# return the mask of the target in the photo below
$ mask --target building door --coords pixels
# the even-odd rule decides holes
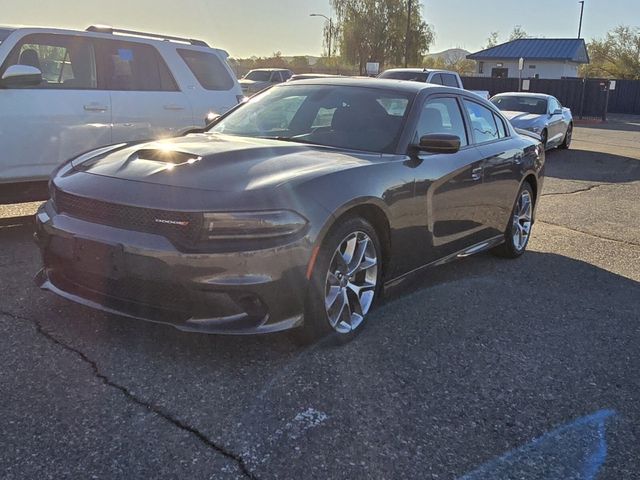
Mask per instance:
[[[508,78],[508,68],[493,68],[492,71],[492,78]]]

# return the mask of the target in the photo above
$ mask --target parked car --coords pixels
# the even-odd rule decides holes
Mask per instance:
[[[447,86],[457,88],[464,89],[463,83],[458,73],[452,71],[432,69],[408,68],[388,69],[381,73],[377,78],[391,79],[421,82]],[[488,91],[480,91],[468,90],[488,100],[490,96]]]
[[[209,47],[201,41],[101,27],[91,27],[84,32],[44,28],[0,28],[0,203],[46,198],[46,182],[56,166],[79,153],[118,142],[174,136],[193,128],[205,126],[205,118],[209,112],[223,113],[237,104],[242,95],[238,82],[226,62],[227,52]]]
[[[514,127],[530,131],[540,135],[542,142],[547,149],[557,147],[564,149],[569,148],[572,140],[573,124],[572,114],[570,109],[562,106],[556,98],[550,95],[533,93],[504,93],[492,97],[491,101],[510,121]]]
[[[347,339],[361,328],[377,296],[420,270],[491,249],[512,259],[523,254],[529,241],[538,195],[542,188],[545,154],[538,140],[518,133],[491,103],[463,90],[414,82],[346,78],[298,81],[275,86],[217,119],[207,132],[154,142],[121,144],[80,155],[60,168],[51,180],[51,198],[37,213],[36,239],[41,248],[44,267],[35,279],[40,286],[74,302],[136,318],[166,323],[187,331],[231,333],[264,333],[294,328],[307,339],[332,332]]]
[[[249,96],[259,92],[271,86],[285,82],[293,76],[293,71],[286,69],[266,68],[250,70],[239,82],[243,92],[247,96]]]

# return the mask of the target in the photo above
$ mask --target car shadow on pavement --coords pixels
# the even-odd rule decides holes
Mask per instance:
[[[608,183],[626,183],[640,180],[640,160],[624,156],[578,149],[554,150],[547,152],[546,177],[556,178],[566,180],[571,180]]]
[[[182,419],[196,430],[223,443],[230,451],[241,452],[250,470],[263,479],[288,472],[289,478],[303,478],[310,471],[322,478],[390,477],[424,478],[421,472],[448,478],[470,472],[509,449],[519,447],[563,423],[601,409],[613,409],[632,424],[640,424],[637,402],[637,346],[640,342],[637,317],[640,283],[579,260],[551,253],[532,251],[512,262],[483,254],[424,272],[374,310],[365,329],[351,343],[339,346],[330,338],[301,349],[282,334],[241,337],[183,333],[172,328],[101,313],[60,300],[36,288],[31,280],[40,263],[28,228],[0,230],[0,250],[12,264],[2,263],[1,309],[14,313],[17,321],[37,326],[71,351],[83,353],[77,360],[89,359],[99,374],[141,400]],[[638,440],[625,424],[607,433],[609,454],[603,478],[616,478],[617,468],[640,472],[639,459],[628,452]]]

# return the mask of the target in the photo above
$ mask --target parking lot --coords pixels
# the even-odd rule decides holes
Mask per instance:
[[[255,337],[204,336],[103,314],[63,301],[37,289],[32,280],[40,262],[28,216],[34,211],[34,204],[0,207],[0,382],[2,418],[0,468],[1,478],[461,478],[535,478],[544,468],[548,478],[592,478],[602,463],[599,479],[637,478],[640,471],[640,196],[640,120],[618,119],[606,125],[587,125],[576,128],[572,150],[548,152],[547,177],[529,252],[521,260],[507,261],[484,254],[430,272],[378,307],[366,328],[352,344],[336,345],[330,339],[302,349],[283,335]]]

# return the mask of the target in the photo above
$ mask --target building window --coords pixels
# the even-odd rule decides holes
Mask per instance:
[[[529,69],[536,69],[536,65],[529,65]]]
[[[483,74],[484,72],[484,63],[485,62],[482,61],[478,62],[478,70],[479,74]]]

